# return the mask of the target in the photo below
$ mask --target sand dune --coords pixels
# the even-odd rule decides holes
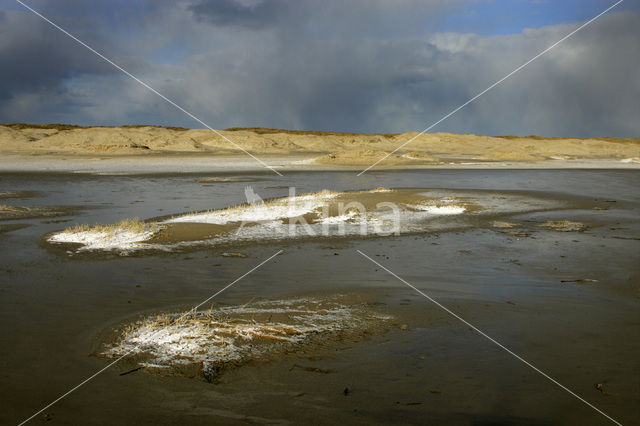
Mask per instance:
[[[419,135],[414,132],[398,134],[365,134],[295,131],[257,128],[220,130],[220,134],[255,155],[295,155],[306,159],[307,164],[363,166],[371,164],[411,139],[416,138],[382,162],[382,166],[498,161],[533,162],[567,160],[608,160],[623,161],[640,157],[640,139],[601,138],[597,139],[524,137],[510,136],[494,137],[465,134],[435,133]],[[4,155],[58,155],[115,157],[120,156],[146,156],[176,154],[201,154],[209,156],[246,155],[221,136],[207,129],[191,129],[143,126],[103,127],[83,127],[64,125],[12,125],[0,125],[0,152]]]

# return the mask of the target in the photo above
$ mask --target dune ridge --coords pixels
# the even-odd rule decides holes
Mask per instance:
[[[418,135],[417,131],[398,134],[365,134],[253,128],[231,128],[219,132],[254,155],[298,156],[306,159],[307,164],[366,165],[376,161],[411,139],[415,139],[386,159],[381,165],[398,165],[501,161],[528,162],[567,160],[613,160],[640,164],[640,138],[544,138],[537,136],[481,136],[470,134],[433,133]],[[221,136],[207,129],[188,129],[176,127],[137,126],[103,127],[88,127],[54,124],[50,125],[0,124],[0,153],[31,156],[54,155],[77,156],[144,156],[178,154],[201,154],[209,156],[224,156],[245,155]]]

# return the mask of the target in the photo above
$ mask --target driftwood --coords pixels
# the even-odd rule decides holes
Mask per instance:
[[[145,368],[145,366],[142,366],[135,368],[119,374],[122,376],[130,374],[138,371],[144,368]]]

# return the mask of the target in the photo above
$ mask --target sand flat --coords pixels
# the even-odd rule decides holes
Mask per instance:
[[[495,202],[512,207],[508,194],[530,194],[568,203],[565,207],[516,213],[442,215],[438,221],[474,221],[478,225],[452,232],[414,233],[388,238],[301,239],[270,244],[248,244],[123,257],[103,252],[70,255],[63,247],[47,251],[40,238],[65,227],[83,224],[116,223],[124,218],[163,218],[211,209],[219,210],[243,201],[244,182],[206,185],[195,181],[204,175],[111,176],[51,173],[2,174],[5,191],[41,191],[42,199],[29,200],[5,199],[1,203],[21,205],[63,203],[91,206],[64,224],[29,219],[29,227],[0,234],[3,328],[6,395],[2,423],[14,423],[33,411],[34,396],[47,402],[58,396],[57,389],[68,389],[71,377],[86,377],[114,360],[103,356],[106,344],[121,344],[119,329],[139,320],[180,313],[199,303],[281,249],[285,252],[215,298],[214,310],[228,309],[244,330],[252,325],[235,315],[238,307],[266,300],[278,303],[300,297],[332,297],[337,294],[361,296],[371,302],[370,311],[392,315],[397,324],[366,336],[356,333],[342,345],[329,334],[317,334],[317,340],[291,344],[272,338],[262,341],[269,356],[254,361],[250,352],[245,362],[219,374],[201,364],[152,363],[156,354],[190,342],[187,338],[149,347],[150,352],[133,354],[100,375],[91,392],[74,392],[72,408],[56,408],[53,421],[81,424],[105,419],[114,424],[158,414],[159,423],[189,423],[184,410],[218,410],[222,404],[232,413],[300,419],[300,423],[319,421],[350,423],[411,413],[410,423],[435,418],[442,423],[593,423],[595,414],[553,385],[356,252],[360,250],[558,380],[627,425],[635,422],[639,399],[637,377],[640,341],[628,337],[639,335],[638,312],[640,285],[638,278],[638,170],[418,170],[372,174],[366,181],[355,179],[352,173],[294,173],[278,179],[263,172],[264,180],[251,185],[266,200],[287,195],[289,186],[296,185],[297,194],[329,188],[344,192],[385,186],[356,196],[374,201],[401,196],[403,188],[419,186],[442,207],[454,204],[451,192],[495,192]],[[540,224],[565,221],[587,224],[585,231],[558,232]],[[277,318],[265,313],[258,325],[271,327]],[[197,420],[225,423],[219,416],[207,414]],[[353,412],[354,407],[379,407],[373,412]],[[281,357],[280,344],[293,351]],[[178,228],[175,237],[180,239],[187,230]],[[245,258],[223,255],[240,251]],[[419,205],[410,196],[405,203]]]

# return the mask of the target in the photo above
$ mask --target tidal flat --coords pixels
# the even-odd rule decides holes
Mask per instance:
[[[107,175],[59,173],[1,173],[0,193],[7,212],[51,206],[57,215],[3,217],[0,238],[1,391],[0,422],[17,424],[123,354],[131,354],[38,417],[58,424],[152,424],[341,423],[366,424],[605,424],[606,418],[411,288],[408,282],[622,424],[638,424],[640,401],[640,170],[488,170],[456,170],[372,171],[358,178],[353,172],[292,172],[281,178],[268,173]],[[273,223],[270,234],[222,241],[207,237],[222,215],[229,207],[247,205],[247,186],[263,200],[283,200],[294,186],[297,196],[328,190],[367,206],[385,201],[407,205],[407,228],[395,233],[305,235],[299,238],[278,238]],[[47,239],[67,229],[88,229],[135,218],[145,223],[182,218],[145,242],[164,246],[159,250],[82,249],[81,244],[54,244]],[[186,317],[180,316],[282,249],[278,255]],[[140,338],[148,331],[178,331],[168,337],[192,341],[164,340],[155,346]],[[329,224],[358,218],[331,210]],[[199,215],[210,221],[204,226],[183,219]],[[310,222],[328,219],[305,211]],[[247,210],[250,219],[269,212]],[[248,221],[247,230],[266,224]],[[287,215],[270,218],[287,224]],[[382,186],[391,192],[372,192]]]

